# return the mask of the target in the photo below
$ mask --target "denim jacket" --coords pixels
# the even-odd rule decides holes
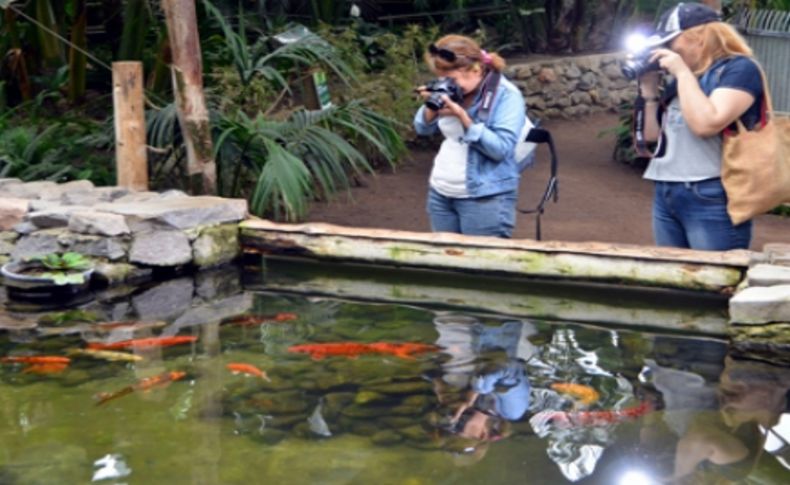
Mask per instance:
[[[526,109],[523,97],[519,89],[508,80],[502,77],[496,90],[494,103],[489,117],[484,125],[477,116],[482,100],[482,92],[478,94],[472,106],[466,110],[474,121],[461,140],[469,145],[467,164],[466,186],[468,194],[474,198],[485,197],[518,189],[519,173],[514,156],[514,149],[526,119]],[[425,122],[423,105],[417,112],[414,119],[414,128],[418,135],[431,135],[438,132],[438,117],[430,123]]]

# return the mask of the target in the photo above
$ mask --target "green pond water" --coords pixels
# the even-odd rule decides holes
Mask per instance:
[[[683,483],[721,483],[721,479],[751,483],[790,483],[786,412],[790,371],[765,364],[732,359],[725,340],[584,326],[578,323],[510,315],[464,307],[343,299],[317,294],[285,293],[271,289],[295,278],[295,274],[277,275],[247,274],[244,290],[230,276],[210,291],[200,282],[165,282],[162,294],[152,288],[95,302],[74,311],[36,314],[37,328],[0,332],[0,356],[64,355],[89,343],[173,335],[198,337],[193,343],[134,350],[143,360],[120,362],[75,356],[65,369],[41,368],[13,362],[0,363],[0,484],[135,483],[452,484],[569,483],[644,484],[684,474]],[[288,351],[292,345],[338,343],[367,344],[378,342],[429,344],[437,348],[408,357],[382,353],[312,359],[310,355]],[[144,390],[138,388],[98,406],[97,395],[114,392],[172,370],[186,373],[183,378]],[[230,372],[228,364],[249,364],[265,372],[268,379]],[[159,323],[107,329],[100,323],[115,320]],[[721,303],[705,303],[706,311],[721,313]],[[183,289],[186,300],[166,300]],[[10,312],[0,318],[24,318],[22,314]],[[301,274],[299,281],[318,281]],[[453,419],[462,404],[468,407]]]

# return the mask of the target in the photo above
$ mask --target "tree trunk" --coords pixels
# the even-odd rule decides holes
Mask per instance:
[[[162,0],[162,8],[165,13],[172,56],[172,70],[173,84],[179,120],[187,152],[187,167],[192,193],[216,194],[216,167],[213,158],[212,140],[208,114],[203,91],[202,74],[202,60],[194,0]]]

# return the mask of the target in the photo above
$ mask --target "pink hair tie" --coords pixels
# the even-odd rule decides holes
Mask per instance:
[[[492,58],[490,54],[485,50],[481,48],[481,56],[482,62],[486,65],[490,65],[492,62]]]

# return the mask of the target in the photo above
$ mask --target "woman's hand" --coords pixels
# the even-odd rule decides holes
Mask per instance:
[[[656,49],[650,58],[650,62],[658,61],[660,67],[676,77],[677,77],[682,73],[686,71],[690,72],[691,71],[689,67],[678,53],[666,48],[659,48],[661,49]]]
[[[448,95],[442,95],[441,98],[444,102],[444,107],[437,112],[441,116],[454,116],[458,118],[465,128],[469,128],[473,123],[473,121],[463,106],[451,100]]]

